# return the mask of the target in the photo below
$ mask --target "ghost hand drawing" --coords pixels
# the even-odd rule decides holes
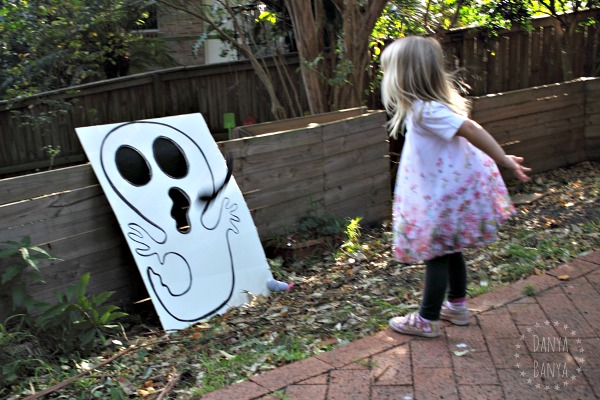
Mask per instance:
[[[240,232],[236,224],[241,220],[236,214],[237,206],[224,193],[231,173],[221,166],[217,169],[210,164],[202,149],[185,133],[172,126],[156,122],[142,121],[120,125],[111,130],[102,143],[100,154],[102,170],[114,191],[140,218],[138,222],[129,222],[126,235],[133,243],[132,248],[145,262],[145,270],[151,289],[166,312],[179,321],[193,322],[212,314],[227,304],[232,295],[235,281],[235,271],[229,237]],[[204,299],[200,305],[191,293],[212,293],[210,299]],[[213,254],[194,255],[194,251],[199,246]],[[219,281],[203,279],[203,275],[220,274]]]

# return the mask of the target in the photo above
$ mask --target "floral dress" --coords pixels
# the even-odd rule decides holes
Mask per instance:
[[[465,248],[482,245],[495,240],[498,226],[514,213],[508,192],[497,167],[493,160],[462,137],[456,136],[457,131],[467,117],[458,114],[439,102],[419,102],[414,103],[412,112],[408,114],[406,122],[406,136],[396,180],[393,209],[393,239],[395,258],[401,263],[412,263],[461,251]]]

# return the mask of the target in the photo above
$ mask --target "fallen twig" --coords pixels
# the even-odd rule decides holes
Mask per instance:
[[[180,376],[179,374],[176,374],[167,384],[163,390],[158,397],[157,400],[162,400],[166,394],[172,390],[179,380]]]
[[[79,374],[57,384],[45,389],[44,390],[26,397],[24,400],[35,400],[61,389],[82,378],[90,374],[94,370],[98,369],[118,359],[131,352],[147,346],[171,342],[175,340],[164,340],[159,342],[147,343],[140,345],[135,345],[123,350],[104,361]]]

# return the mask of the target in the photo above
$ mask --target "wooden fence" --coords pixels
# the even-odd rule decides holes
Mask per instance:
[[[235,113],[237,125],[242,125],[244,118],[252,117],[259,122],[272,121],[269,96],[248,61],[232,62],[233,63],[174,68],[108,80],[37,95],[13,104],[5,102],[0,103],[0,178],[37,170],[47,170],[51,161],[44,146],[60,147],[61,152],[54,160],[54,165],[66,165],[85,162],[86,158],[75,132],[76,127],[122,122],[199,112],[203,114],[209,128],[217,139],[227,139],[227,130],[224,125],[224,113]],[[298,71],[299,61],[295,54],[285,58],[287,72],[295,84],[302,110],[296,110],[284,103],[287,112],[290,117],[302,115],[308,108]],[[282,71],[276,67],[272,59],[265,59],[265,64],[275,78],[275,87],[282,87]]]
[[[455,30],[446,34],[441,41],[448,58],[454,62],[454,66],[464,70],[461,76],[470,87],[469,94],[476,96],[509,91],[564,81],[565,77],[560,42],[564,38],[557,19],[546,17],[532,20],[532,30],[516,27],[509,31],[500,32],[497,38],[489,38],[482,35],[481,30],[474,28]],[[598,76],[600,65],[600,24],[596,23],[579,25],[573,34],[568,50],[572,52],[571,57],[567,60],[571,65],[573,72],[573,78]],[[583,22],[591,18],[600,20],[600,9],[596,9],[577,14],[578,20]]]
[[[338,216],[363,217],[366,223],[379,222],[389,217],[391,205],[389,163],[385,113],[358,108],[314,117],[287,120],[282,131],[282,125],[274,124],[257,125],[252,133],[258,135],[219,143],[222,152],[234,156],[233,175],[244,195],[262,241],[293,227],[298,218],[307,215],[317,204],[317,211],[328,211]],[[39,299],[50,300],[53,292],[75,282],[86,272],[91,272],[90,294],[112,289],[117,292],[113,301],[127,305],[147,295],[137,269],[118,224],[89,164],[71,167],[0,180],[0,241],[19,240],[26,235],[30,236],[33,244],[39,245],[63,260],[45,266],[41,269],[46,281],[44,285],[33,283],[30,288]],[[8,293],[0,293],[0,317],[8,311],[1,299]]]
[[[176,68],[103,81],[38,95],[13,104],[0,103],[0,178],[48,168],[51,162],[45,146],[61,147],[61,152],[54,160],[54,165],[66,165],[85,162],[85,156],[75,133],[76,127],[120,122],[199,112],[203,114],[211,131],[219,140],[227,137],[223,121],[225,113],[235,113],[237,125],[241,125],[246,117],[252,116],[259,122],[273,121],[268,95],[248,61]],[[442,41],[448,55],[456,59],[456,65],[465,68],[464,79],[472,88],[471,95],[484,95],[563,81],[563,77],[556,23],[551,17],[534,21],[534,31],[518,30],[502,33],[497,40],[487,41],[480,37],[477,29],[453,30]],[[582,27],[576,32],[573,65],[575,77],[595,75],[594,67],[598,68],[599,28],[597,24]],[[302,110],[309,110],[298,71],[299,63],[297,55],[290,55],[286,57],[288,75],[295,84]],[[375,92],[368,100],[368,108],[381,109],[379,95]],[[280,75],[271,59],[265,59],[274,76]],[[598,9],[584,15],[600,18]],[[286,106],[289,116],[294,116],[292,107]]]
[[[590,78],[559,84],[555,84],[474,98],[472,116],[494,136],[504,148],[507,153],[524,156],[528,165],[533,168],[534,173],[574,164],[587,160],[600,160],[600,78]]]

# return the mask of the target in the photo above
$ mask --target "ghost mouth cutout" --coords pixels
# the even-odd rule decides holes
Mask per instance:
[[[169,196],[173,202],[173,205],[171,209],[171,217],[175,220],[177,229],[180,233],[187,234],[191,229],[188,213],[190,208],[190,202],[188,197],[181,189],[173,187],[168,192]]]

